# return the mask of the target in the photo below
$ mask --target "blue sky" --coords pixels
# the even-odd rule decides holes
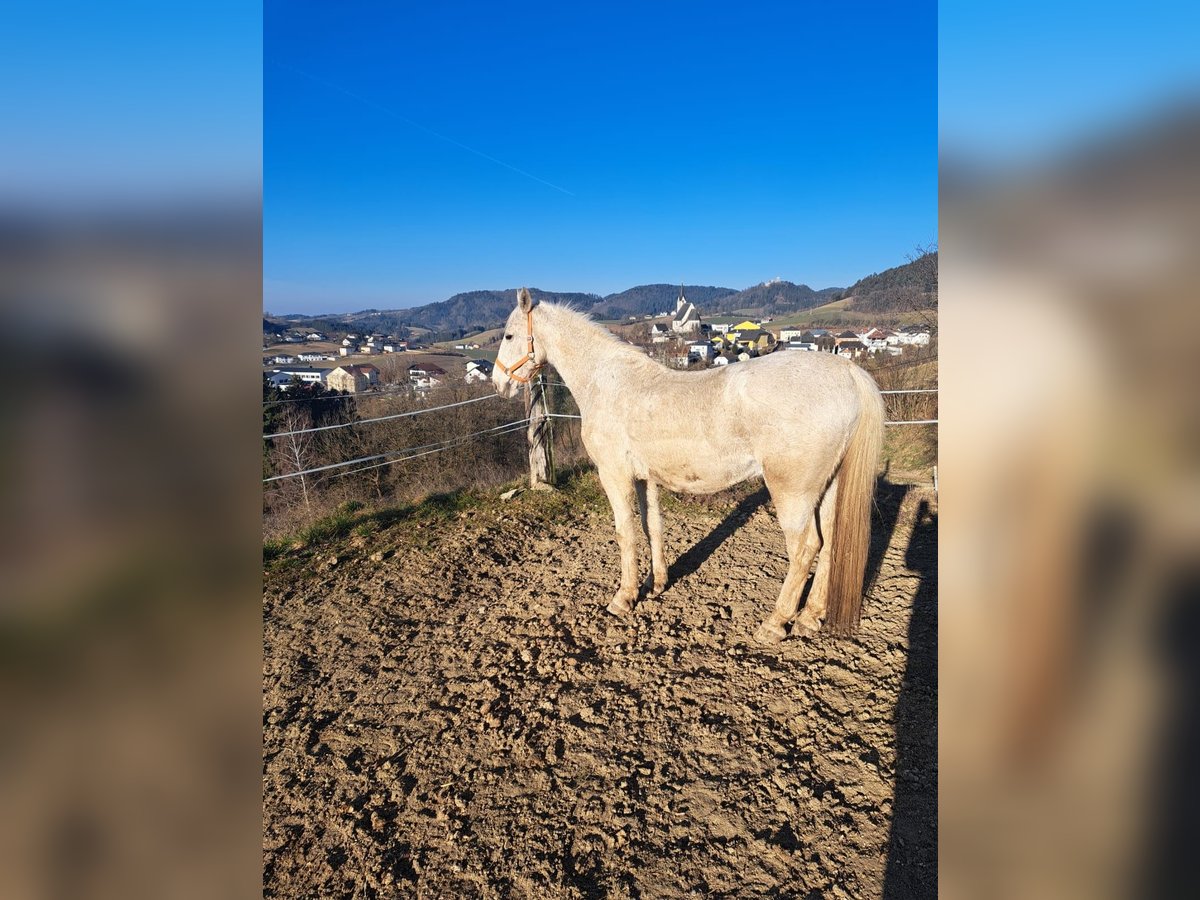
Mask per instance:
[[[61,209],[99,203],[125,207],[199,196],[211,202],[252,199],[259,190],[262,144],[262,21],[258,8],[241,0],[153,3],[148,0],[87,3],[68,0],[51,4],[6,4],[0,32],[0,107],[4,114],[0,153],[0,204],[42,209]]]
[[[945,0],[939,6],[939,107],[942,150],[974,164],[1011,165],[1037,161],[1084,141],[1136,125],[1141,118],[1177,104],[1195,102],[1200,75],[1197,41],[1200,30],[1200,5],[1173,0],[1122,5],[1069,0],[1048,4],[1039,0],[1011,0],[1002,4],[979,3],[974,0]]]
[[[278,313],[410,306],[443,299],[458,291],[519,286],[607,293],[642,283],[679,280],[740,288],[777,276],[818,287],[847,285],[862,275],[901,263],[915,246],[937,240],[936,5],[694,3],[521,5],[267,2],[264,56],[264,307]]]

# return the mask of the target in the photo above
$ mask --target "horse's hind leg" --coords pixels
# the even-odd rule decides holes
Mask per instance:
[[[598,473],[612,508],[621,556],[621,578],[620,587],[607,608],[609,612],[619,615],[629,614],[638,594],[638,533],[638,517],[636,509],[637,500],[633,478],[601,468]]]
[[[793,633],[808,636],[815,634],[820,630],[826,613],[831,564],[829,551],[827,548],[818,558],[812,586],[803,610],[796,621]],[[834,526],[834,511],[836,504],[837,482],[835,478],[822,499],[818,512],[816,524],[823,543],[828,545]]]
[[[802,590],[806,582],[813,559],[820,547],[820,539],[814,516],[814,500],[808,494],[787,496],[773,494],[778,517],[785,536],[789,558],[789,568],[774,610],[756,631],[755,640],[765,644],[778,644],[785,635],[785,627],[796,615]]]
[[[663,546],[663,536],[658,484],[652,480],[644,481],[639,480],[637,484],[638,498],[642,516],[642,524],[651,548],[651,572],[647,582],[648,594],[655,595],[661,593],[666,586],[667,568]]]

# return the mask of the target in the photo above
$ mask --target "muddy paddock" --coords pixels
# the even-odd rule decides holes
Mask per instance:
[[[787,566],[783,538],[761,486],[706,501],[671,501],[663,511],[671,583],[660,597],[640,602],[628,622],[605,613],[620,569],[610,513],[590,474],[552,495],[524,494],[507,503],[475,496],[440,498],[415,509],[355,515],[324,537],[277,550],[266,563],[264,606],[264,889],[272,897],[568,898],[781,897],[934,897],[936,890],[936,501],[928,486],[880,482],[862,628],[854,639],[789,639],[777,648],[759,648],[750,636],[772,607]]]

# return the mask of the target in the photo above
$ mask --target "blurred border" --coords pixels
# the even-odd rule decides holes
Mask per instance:
[[[256,895],[261,885],[261,648],[258,454],[238,451],[258,446],[258,359],[253,350],[261,304],[261,8],[221,2],[164,6],[116,4],[5,12],[5,138],[0,151],[0,341],[4,368],[2,553],[5,578],[0,610],[0,686],[7,715],[0,733],[0,896],[200,897]]]
[[[1200,792],[1193,761],[1200,746],[1200,671],[1196,664],[1200,477],[1198,471],[1200,356],[1190,346],[1200,324],[1196,297],[1200,203],[1200,104],[1195,11],[1157,4],[1126,11],[1015,6],[987,10],[958,3],[941,7],[941,133],[940,248],[942,571],[939,609],[940,889],[944,896],[1055,897],[1200,896],[1200,870],[1195,851]]]

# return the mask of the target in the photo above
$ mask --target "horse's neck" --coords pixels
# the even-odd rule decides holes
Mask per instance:
[[[599,394],[613,385],[615,375],[619,374],[622,367],[642,361],[636,357],[626,361],[622,345],[614,340],[599,326],[553,307],[546,307],[545,325],[542,338],[546,348],[547,360],[558,372],[584,414],[592,403],[599,400]],[[535,319],[535,333],[539,329]]]

